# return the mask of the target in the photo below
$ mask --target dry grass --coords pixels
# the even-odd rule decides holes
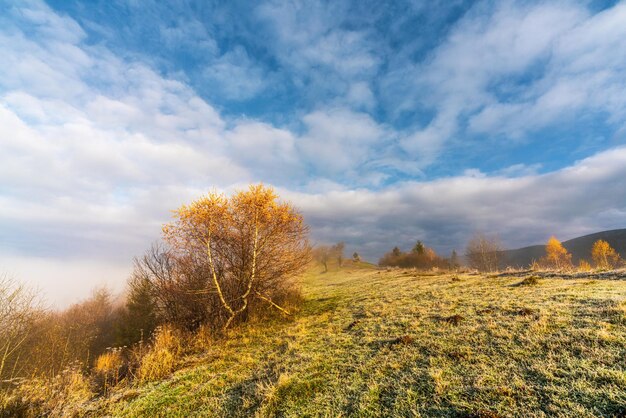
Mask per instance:
[[[142,357],[137,376],[141,382],[146,382],[160,380],[170,375],[174,370],[179,357],[183,350],[183,342],[184,338],[176,330],[169,326],[162,326],[154,333],[152,348]]]
[[[124,370],[127,366],[127,363],[124,358],[121,348],[114,348],[109,350],[105,353],[97,357],[94,367],[95,375],[101,378],[103,389],[105,393],[112,387],[118,384],[123,374]]]
[[[0,417],[30,417],[53,416],[75,416],[83,409],[89,400],[93,398],[94,394],[91,383],[87,377],[83,374],[79,365],[73,365],[51,379],[38,378],[27,380],[10,392],[0,392]]]
[[[90,403],[81,413],[93,416],[229,416],[238,417],[311,416],[540,417],[552,416],[575,417],[618,416],[626,410],[626,280],[542,277],[539,285],[519,286],[520,276],[487,277],[469,274],[446,275],[397,270],[351,269],[307,276],[303,284],[304,305],[294,318],[251,322],[225,339],[206,344],[204,353],[177,360],[176,338],[166,333],[155,343],[153,363],[157,374],[145,373],[147,383],[131,388],[115,388],[110,396]]]

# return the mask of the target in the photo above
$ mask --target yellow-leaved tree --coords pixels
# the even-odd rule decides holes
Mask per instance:
[[[293,286],[292,278],[303,270],[310,261],[310,247],[308,241],[308,228],[301,215],[291,204],[279,201],[273,189],[260,184],[250,186],[247,191],[240,191],[229,197],[217,192],[212,192],[188,205],[184,205],[174,212],[175,221],[163,227],[164,237],[171,248],[173,256],[185,263],[205,267],[208,274],[206,293],[216,297],[222,313],[220,323],[227,329],[236,319],[245,319],[252,305],[261,302],[288,314],[288,310],[280,304],[281,297]]]
[[[546,267],[557,269],[564,269],[572,267],[571,255],[562,244],[555,236],[551,236],[546,245],[546,256],[542,259],[541,264]]]
[[[603,240],[598,240],[593,244],[592,251],[592,257],[596,267],[603,269],[609,269],[614,268],[618,266],[620,262],[620,257],[618,253],[613,249],[607,241]]]

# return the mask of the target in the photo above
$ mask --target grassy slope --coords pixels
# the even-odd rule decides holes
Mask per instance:
[[[137,416],[458,416],[484,416],[489,410],[501,416],[610,416],[626,409],[626,281],[542,279],[536,286],[519,286],[520,278],[491,278],[461,275],[458,282],[448,276],[423,276],[401,271],[381,272],[363,269],[308,275],[303,282],[306,302],[295,320],[247,327],[222,346],[213,348],[194,365],[179,371],[171,379],[126,393],[127,399],[100,403],[94,415]],[[449,324],[444,318],[457,314],[463,317],[458,325]],[[394,339],[405,336],[411,337],[399,342]]]

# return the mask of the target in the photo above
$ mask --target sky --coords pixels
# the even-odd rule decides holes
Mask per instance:
[[[102,284],[121,292],[134,259],[160,237],[161,225],[171,219],[171,210],[213,189],[230,193],[257,181],[274,186],[282,198],[294,202],[310,225],[313,243],[346,242],[349,255],[354,251],[373,262],[395,245],[408,249],[418,238],[445,256],[455,249],[461,253],[469,237],[476,232],[498,235],[505,246],[512,248],[545,242],[552,233],[562,240],[601,230],[626,227],[626,1],[264,1],[50,0],[0,0],[0,272],[38,287],[52,305],[61,306],[77,300]]]

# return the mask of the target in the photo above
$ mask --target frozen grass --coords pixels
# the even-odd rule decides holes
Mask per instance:
[[[463,417],[622,416],[626,411],[626,281],[546,278],[527,284],[519,277],[487,277],[476,275],[424,275],[411,271],[381,271],[363,268],[308,275],[303,282],[305,303],[294,319],[249,324],[227,340],[209,347],[205,354],[185,359],[187,365],[167,380],[124,390],[92,403],[84,413],[95,416],[324,416],[458,416]]]

